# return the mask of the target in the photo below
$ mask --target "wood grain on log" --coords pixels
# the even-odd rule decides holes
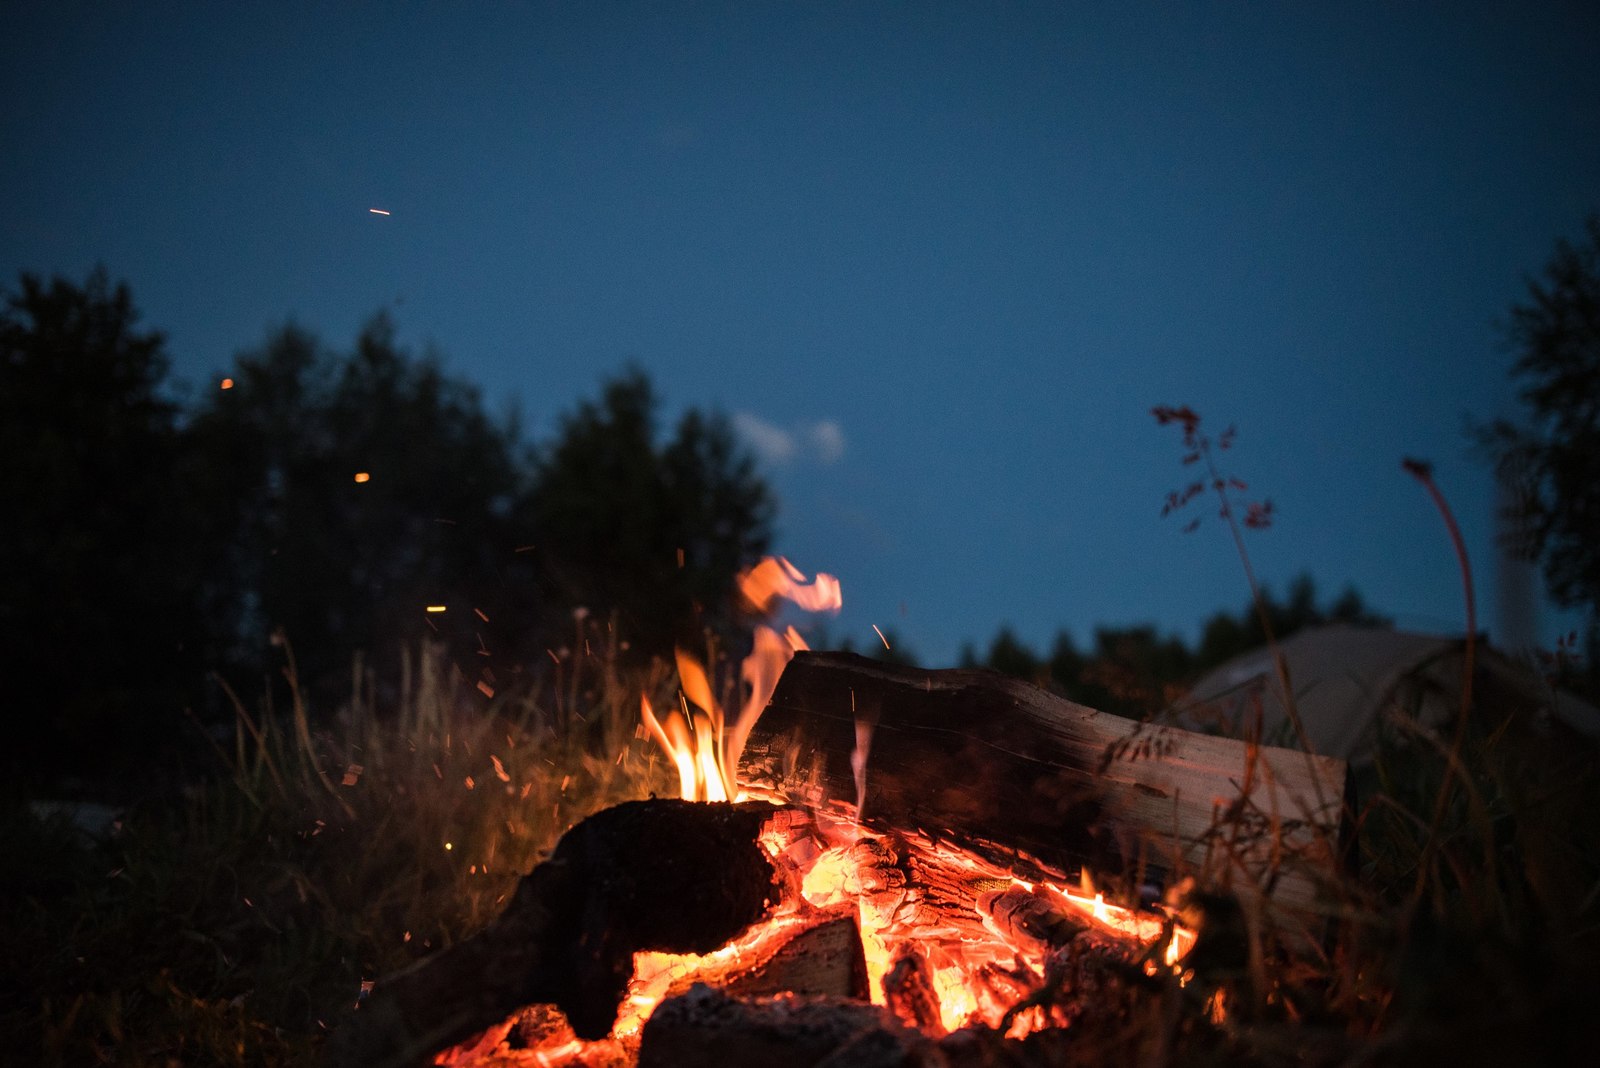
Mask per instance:
[[[853,911],[835,910],[831,913],[790,915],[760,931],[761,937],[738,946],[738,952],[722,952],[709,957],[657,957],[651,954],[637,960],[638,976],[630,992],[648,999],[664,1000],[683,994],[697,982],[740,996],[768,996],[783,993],[868,999],[869,985],[863,946]]]
[[[868,1000],[869,988],[864,952],[854,916],[834,916],[802,931],[761,959],[740,961],[722,972],[700,972],[694,981],[710,983],[738,996],[768,996],[785,993],[807,996],[836,996]],[[686,982],[670,991],[671,996],[685,992],[692,983]]]

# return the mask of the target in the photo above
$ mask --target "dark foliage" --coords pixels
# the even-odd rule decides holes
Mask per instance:
[[[1238,613],[1218,612],[1205,623],[1198,644],[1192,647],[1175,635],[1161,636],[1153,626],[1096,629],[1092,651],[1080,651],[1066,631],[1058,634],[1048,655],[1041,657],[1003,626],[982,658],[970,648],[963,651],[962,666],[982,666],[1047,687],[1073,700],[1101,710],[1139,717],[1165,708],[1194,678],[1232,658],[1267,642],[1258,606],[1248,603]],[[1390,621],[1370,610],[1356,590],[1348,588],[1330,604],[1319,604],[1315,584],[1308,574],[1292,581],[1286,599],[1279,601],[1263,589],[1263,605],[1274,634],[1279,640],[1307,627],[1338,623],[1360,626],[1388,626]]]
[[[415,358],[397,346],[391,324],[380,316],[367,325],[348,356],[330,353],[308,334],[290,325],[275,333],[263,348],[236,357],[232,388],[213,394],[189,426],[195,477],[208,499],[209,537],[225,548],[227,565],[212,574],[204,592],[226,646],[212,650],[217,661],[257,670],[266,662],[269,636],[281,630],[292,641],[303,675],[315,683],[348,672],[352,652],[391,656],[403,643],[441,630],[471,657],[475,632],[487,629],[473,610],[502,621],[516,591],[504,574],[516,543],[509,513],[527,487],[514,424],[497,424],[485,414],[476,388],[447,376],[434,358]],[[428,604],[448,609],[430,618]]]
[[[195,642],[196,578],[207,556],[190,523],[175,408],[158,394],[167,363],[162,334],[142,330],[127,286],[111,284],[99,269],[82,286],[23,274],[0,319],[0,548],[0,677],[6,680],[4,710],[11,732],[4,759],[8,783],[47,767],[81,776],[129,773],[173,740],[200,666]]]
[[[1513,306],[1504,334],[1516,358],[1510,375],[1519,386],[1521,422],[1501,419],[1475,431],[1478,440],[1494,457],[1498,472],[1514,490],[1524,553],[1541,561],[1549,590],[1558,603],[1600,614],[1600,214],[1588,218],[1578,243],[1560,241],[1541,278],[1528,280],[1526,300]]]
[[[647,378],[635,369],[607,383],[598,402],[584,402],[564,418],[556,441],[541,454],[526,516],[528,537],[552,601],[583,609],[617,627],[635,654],[670,657],[675,644],[703,645],[703,628],[721,629],[739,616],[732,583],[738,570],[755,562],[769,547],[774,503],[750,456],[738,447],[725,419],[690,409],[664,444],[657,443],[657,399]]]
[[[8,682],[6,710],[17,732],[4,757],[9,783],[59,782],[65,773],[135,788],[134,773],[162,782],[180,749],[208,753],[186,715],[204,725],[232,716],[208,674],[218,673],[251,692],[279,674],[278,635],[292,644],[301,690],[327,709],[352,696],[352,657],[365,658],[355,686],[402,677],[390,660],[421,638],[443,638],[458,667],[488,695],[572,637],[572,609],[585,606],[637,651],[670,655],[672,643],[734,618],[733,575],[767,548],[773,505],[766,487],[722,419],[689,409],[664,445],[654,440],[655,397],[644,375],[634,371],[607,384],[600,402],[581,404],[541,456],[522,443],[514,419],[490,419],[475,388],[401,348],[386,317],[372,319],[348,353],[335,352],[292,324],[236,358],[227,383],[186,414],[160,394],[168,365],[160,333],[141,331],[129,291],[97,272],[83,285],[24,276],[0,324],[0,674]]]

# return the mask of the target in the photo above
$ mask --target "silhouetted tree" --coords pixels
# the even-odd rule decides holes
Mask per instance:
[[[1302,574],[1291,581],[1286,600],[1278,601],[1266,587],[1262,591],[1263,603],[1275,636],[1279,641],[1307,627],[1340,624],[1363,627],[1387,627],[1392,620],[1370,610],[1354,587],[1346,587],[1337,599],[1327,606],[1318,604],[1316,586],[1310,575]],[[1268,641],[1254,602],[1245,605],[1236,613],[1218,612],[1204,623],[1193,666],[1197,673],[1207,671],[1234,657],[1263,646]]]
[[[556,440],[541,453],[527,515],[529,538],[554,602],[588,609],[597,619],[614,620],[635,653],[669,656],[675,643],[698,644],[703,627],[722,628],[740,616],[732,585],[736,571],[756,561],[769,547],[774,503],[748,452],[740,448],[724,418],[689,410],[665,444],[657,444],[656,395],[643,372],[634,369],[605,383],[599,402],[584,402],[562,419]]]
[[[1517,357],[1510,374],[1520,387],[1521,423],[1502,418],[1476,430],[1477,439],[1493,454],[1498,472],[1517,493],[1517,520],[1526,540],[1520,547],[1531,559],[1540,559],[1550,594],[1563,606],[1587,608],[1592,624],[1600,615],[1600,214],[1586,219],[1583,236],[1576,244],[1560,240],[1540,279],[1528,279],[1526,300],[1513,306],[1505,338]]]
[[[1163,708],[1177,695],[1178,687],[1195,673],[1195,656],[1181,639],[1174,635],[1162,637],[1153,626],[1145,625],[1121,628],[1097,628],[1095,654],[1085,667],[1079,682],[1081,701],[1101,709],[1134,716],[1147,714]],[[1088,699],[1097,691],[1104,696],[1097,700]]]
[[[1082,703],[1092,704],[1081,685],[1090,659],[1079,652],[1069,632],[1062,630],[1057,633],[1050,652],[1047,665],[1048,676],[1054,689]]]
[[[1001,628],[981,661],[968,646],[962,653],[964,666],[983,666],[1048,687],[1074,701],[1105,711],[1134,716],[1148,715],[1169,705],[1196,677],[1237,655],[1260,647],[1266,640],[1255,604],[1247,604],[1236,613],[1218,612],[1205,623],[1199,645],[1193,649],[1176,635],[1161,636],[1152,626],[1096,628],[1093,653],[1081,654],[1066,631],[1058,633],[1048,658],[1041,658],[1007,627]],[[1315,585],[1309,574],[1293,580],[1286,600],[1278,601],[1266,587],[1261,594],[1276,636],[1281,639],[1307,627],[1338,623],[1360,626],[1388,626],[1389,620],[1369,610],[1357,591],[1349,587],[1330,606],[1319,606]]]
[[[25,273],[0,316],[0,568],[0,676],[6,683],[2,708],[10,724],[4,759],[13,774],[38,779],[68,771],[89,776],[128,772],[172,744],[198,670],[197,651],[187,639],[197,620],[193,592],[203,555],[190,527],[174,406],[159,394],[167,363],[161,333],[141,330],[129,290],[98,269],[80,286],[59,277],[47,283]]]
[[[140,331],[129,291],[96,271],[83,286],[25,276],[0,317],[0,670],[7,683],[5,708],[16,728],[3,758],[14,783],[71,767],[90,776],[119,771],[175,744],[185,709],[227,711],[203,682],[206,669],[228,669],[248,680],[279,661],[269,642],[281,630],[294,646],[302,681],[321,696],[347,694],[354,652],[382,662],[412,639],[437,633],[453,641],[459,663],[495,686],[494,672],[516,673],[552,634],[572,635],[570,611],[579,604],[619,626],[640,651],[669,655],[674,641],[734,620],[733,576],[767,548],[774,504],[722,418],[690,410],[663,445],[654,440],[654,395],[644,375],[634,371],[607,384],[600,402],[579,405],[538,461],[521,443],[515,421],[488,418],[476,389],[400,348],[385,316],[370,321],[348,354],[330,352],[307,332],[289,325],[237,358],[225,387],[208,394],[187,420],[158,391],[167,367],[160,333]]]
[[[1048,678],[1047,668],[1033,651],[1021,642],[1009,626],[1002,626],[989,646],[984,665],[992,670],[1042,685]]]
[[[205,588],[209,600],[227,621],[234,662],[261,667],[273,632],[287,635],[306,679],[348,678],[351,655],[359,650],[379,659],[394,655],[405,641],[441,631],[473,644],[473,635],[488,629],[474,610],[501,622],[517,591],[506,575],[516,538],[509,516],[527,484],[515,427],[486,417],[476,388],[444,374],[436,358],[415,358],[397,346],[390,320],[379,315],[366,326],[348,356],[330,354],[310,334],[289,325],[272,336],[263,348],[236,357],[232,388],[212,394],[188,430],[204,462],[197,476],[211,499],[212,535],[227,546],[227,563]],[[428,616],[427,605],[443,606],[448,612]]]

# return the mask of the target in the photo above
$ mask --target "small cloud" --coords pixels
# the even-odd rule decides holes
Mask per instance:
[[[836,421],[824,420],[816,423],[808,430],[808,436],[812,452],[818,462],[824,465],[831,465],[842,459],[845,451],[845,438],[841,427]]]
[[[824,420],[798,425],[792,430],[773,424],[749,412],[739,412],[732,417],[735,430],[761,459],[774,466],[786,466],[802,459],[823,466],[835,464],[843,458],[846,445],[843,430],[835,420]]]
[[[793,461],[798,449],[794,435],[750,413],[740,412],[733,415],[733,423],[736,431],[756,453],[760,458],[773,465],[783,465]]]

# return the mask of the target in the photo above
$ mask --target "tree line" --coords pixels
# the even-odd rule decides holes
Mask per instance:
[[[1046,650],[1038,651],[1021,640],[1009,627],[1002,627],[984,649],[968,644],[961,652],[961,667],[983,667],[1029,681],[1079,703],[1104,711],[1140,718],[1170,707],[1201,675],[1239,655],[1260,648],[1267,640],[1258,609],[1252,602],[1233,612],[1218,611],[1205,621],[1193,645],[1176,634],[1161,634],[1155,626],[1096,627],[1089,648],[1080,648],[1068,631],[1059,631]],[[1303,573],[1291,582],[1282,600],[1264,588],[1262,602],[1277,640],[1311,627],[1334,624],[1364,627],[1390,627],[1393,620],[1372,610],[1356,589],[1348,587],[1330,603],[1321,602],[1312,576]]]
[[[232,714],[209,674],[243,680],[273,678],[289,642],[302,687],[332,700],[350,692],[352,654],[361,652],[380,679],[385,661],[422,636],[440,641],[485,692],[571,638],[575,608],[625,637],[616,647],[623,658],[646,659],[736,621],[733,575],[768,550],[774,512],[772,493],[720,414],[693,409],[663,428],[658,394],[642,371],[626,370],[564,415],[551,442],[529,443],[513,417],[493,418],[476,387],[445,372],[437,354],[407,352],[384,315],[373,317],[346,352],[291,324],[235,357],[227,375],[187,408],[170,399],[165,337],[142,326],[129,289],[96,270],[84,283],[23,275],[0,320],[0,499],[9,503],[0,526],[0,671],[10,732],[5,760],[13,782],[68,772],[92,778],[166,765],[193,720],[217,723]]]

